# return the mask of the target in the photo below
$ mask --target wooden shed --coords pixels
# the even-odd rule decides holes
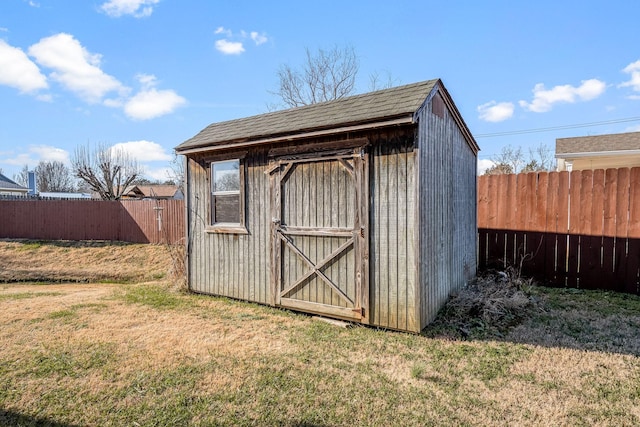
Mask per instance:
[[[199,293],[219,295],[400,330],[419,332],[433,319],[450,294],[476,276],[476,169],[478,146],[441,81],[437,79],[350,97],[338,100],[212,124],[175,149],[186,156],[186,203],[188,230],[188,278],[190,290]]]

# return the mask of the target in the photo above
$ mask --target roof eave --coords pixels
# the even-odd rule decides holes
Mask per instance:
[[[636,149],[634,150],[622,150],[608,151],[586,152],[562,153],[556,153],[554,157],[560,159],[573,158],[596,157],[618,156],[625,155],[640,155],[640,149]]]
[[[249,147],[259,145],[293,141],[315,137],[329,136],[342,133],[364,130],[374,129],[383,127],[403,125],[414,123],[414,119],[413,112],[405,114],[381,119],[365,123],[359,123],[315,130],[311,130],[282,135],[260,137],[255,139],[226,141],[213,143],[206,143],[196,146],[182,148],[176,147],[176,152],[183,155],[206,151],[216,151],[230,149]]]

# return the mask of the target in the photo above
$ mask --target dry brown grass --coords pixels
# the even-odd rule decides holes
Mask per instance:
[[[0,282],[30,281],[35,282],[99,282],[103,281],[128,282],[155,280],[165,277],[172,269],[171,256],[166,246],[119,243],[115,242],[15,241],[0,241]]]
[[[518,324],[489,337],[490,327],[472,328],[465,340],[454,340],[437,328],[425,331],[434,337],[388,332],[365,327],[339,328],[286,311],[223,299],[172,292],[170,281],[162,280],[138,284],[0,284],[0,424],[105,425],[363,425],[592,426],[639,425],[640,417],[640,348],[635,344],[640,326],[640,298],[603,293],[532,289],[522,294],[537,301],[535,308],[519,318]],[[493,290],[488,312],[501,311],[510,304],[496,301],[498,290]],[[487,325],[505,320],[504,313],[495,317],[474,309]],[[621,322],[614,335],[609,328],[617,322]],[[508,299],[517,293],[510,291],[500,297]],[[155,250],[145,246],[138,251]]]

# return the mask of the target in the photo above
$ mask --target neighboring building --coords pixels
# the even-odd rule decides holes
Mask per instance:
[[[182,190],[176,185],[159,185],[131,185],[126,188],[122,196],[122,199],[177,199],[182,200],[184,197]]]
[[[478,146],[441,81],[432,80],[322,103],[213,124],[175,149],[186,156],[187,243],[189,287],[193,292],[225,296],[393,329],[420,332],[436,315],[451,293],[461,288],[476,275],[476,175]]]
[[[29,191],[29,189],[18,184],[12,180],[0,173],[0,195],[11,196],[26,196]]]
[[[601,169],[627,167],[640,167],[640,132],[611,134],[592,136],[565,138],[556,139],[556,147],[557,171],[565,171],[591,169]]]
[[[92,193],[58,192],[41,192],[37,194],[39,197],[47,199],[92,199]]]

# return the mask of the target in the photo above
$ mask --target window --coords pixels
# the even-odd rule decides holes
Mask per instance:
[[[242,162],[238,159],[213,162],[210,164],[211,176],[211,219],[212,231],[247,232],[244,229],[244,205],[243,200],[244,194],[243,183],[244,175],[242,172]]]

